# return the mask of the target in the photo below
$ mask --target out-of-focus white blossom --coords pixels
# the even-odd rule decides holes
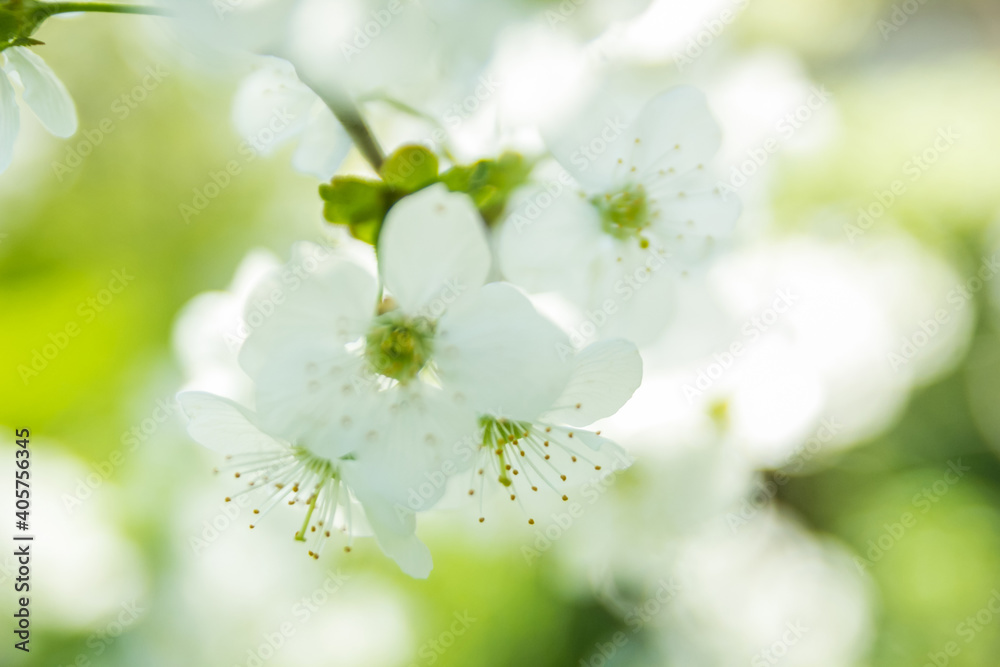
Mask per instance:
[[[546,185],[524,188],[511,204],[500,238],[501,269],[507,278],[533,292],[557,291],[590,316],[600,337],[623,336],[644,345],[663,331],[671,313],[675,285],[701,264],[729,234],[740,212],[739,200],[720,191],[709,172],[710,160],[720,145],[721,134],[700,91],[680,86],[656,97],[633,119],[610,102],[586,108],[579,119],[549,141],[550,149],[568,175]]]
[[[55,136],[65,138],[72,136],[76,132],[78,123],[75,106],[66,88],[42,58],[26,47],[12,47],[0,52],[0,173],[6,170],[12,160],[15,142],[20,129],[20,112],[13,80],[23,85],[22,99],[48,131]]]

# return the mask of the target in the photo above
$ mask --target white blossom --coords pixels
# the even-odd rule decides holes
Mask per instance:
[[[573,368],[556,400],[526,405],[503,416],[483,415],[480,420],[482,435],[479,457],[480,497],[485,486],[488,473],[507,489],[512,501],[529,491],[538,492],[540,483],[568,502],[565,485],[579,486],[584,481],[630,466],[632,459],[619,445],[596,432],[581,428],[613,414],[630,398],[641,382],[642,361],[634,345],[621,339],[595,343],[573,356]],[[561,342],[559,351],[569,349]]]
[[[330,109],[311,89],[299,80],[293,66],[281,58],[268,57],[261,58],[259,68],[243,79],[236,93],[233,104],[233,120],[238,132],[246,139],[252,149],[266,155],[288,142],[297,140],[298,144],[292,159],[293,167],[298,171],[312,175],[323,181],[331,179],[351,147],[350,139]]]
[[[253,493],[262,499],[260,505],[252,510],[257,522],[281,503],[305,504],[307,508],[304,522],[295,536],[299,541],[311,541],[314,546],[309,555],[317,559],[333,530],[341,530],[347,534],[349,542],[357,534],[356,522],[367,522],[384,552],[396,561],[405,572],[415,577],[427,577],[431,568],[430,553],[414,534],[415,520],[413,513],[399,507],[371,486],[367,460],[361,455],[332,460],[313,455],[309,439],[298,439],[295,443],[265,433],[258,425],[255,415],[232,401],[202,392],[180,392],[178,400],[189,422],[188,431],[198,443],[226,455],[227,467],[237,479],[246,478],[243,493]]]
[[[25,47],[11,47],[0,52],[0,142],[0,174],[11,164],[15,142],[20,129],[20,113],[16,98],[16,92],[12,81],[16,81],[23,85],[22,99],[48,131],[55,136],[63,138],[71,136],[76,132],[78,123],[75,106],[66,88],[41,57]]]
[[[588,106],[579,120],[549,140],[549,147],[565,173],[558,182],[524,188],[512,203],[500,239],[500,261],[504,276],[531,292],[558,292],[589,313],[603,311],[600,337],[625,336],[641,344],[651,341],[668,322],[674,285],[702,263],[731,230],[740,211],[739,201],[719,191],[709,173],[709,161],[720,145],[720,132],[701,93],[692,87],[677,87],[652,99],[635,119],[629,120],[621,110]]]

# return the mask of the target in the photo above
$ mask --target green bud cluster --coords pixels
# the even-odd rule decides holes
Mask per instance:
[[[492,225],[498,221],[513,190],[527,182],[533,164],[517,153],[505,153],[495,160],[482,160],[471,165],[456,165],[439,174],[438,156],[424,146],[407,145],[398,149],[383,162],[379,171],[380,180],[346,176],[335,176],[330,183],[321,185],[319,192],[324,202],[324,216],[330,223],[347,225],[353,236],[373,246],[377,244],[382,224],[391,207],[404,197],[436,183],[443,183],[450,191],[467,193],[472,199],[487,225]]]

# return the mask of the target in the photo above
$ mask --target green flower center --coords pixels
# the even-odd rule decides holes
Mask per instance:
[[[603,231],[621,240],[627,240],[631,238],[639,238],[641,247],[648,247],[648,241],[641,236],[641,232],[650,224],[651,214],[647,198],[642,185],[635,186],[629,185],[623,189],[615,192],[593,197],[591,201],[600,212]]]
[[[333,478],[337,478],[337,468],[331,460],[315,455],[308,448],[301,446],[294,446],[292,449],[292,454],[302,466],[304,471],[310,475],[314,475],[321,480]]]
[[[533,426],[527,422],[520,422],[503,418],[485,416],[480,418],[480,425],[483,430],[482,446],[492,451],[497,456],[499,474],[498,481],[503,485],[508,487],[513,483],[509,474],[512,470],[512,464],[506,459],[515,450],[520,451],[519,440],[529,436]],[[510,444],[511,449],[507,450]],[[517,471],[513,470],[516,476]]]
[[[433,352],[434,323],[428,319],[420,317],[413,318],[390,312],[379,316],[366,338],[365,356],[371,369],[375,372],[404,384],[412,380],[429,361]]]

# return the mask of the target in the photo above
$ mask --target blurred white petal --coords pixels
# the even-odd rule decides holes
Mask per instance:
[[[0,173],[6,170],[12,160],[14,147],[20,128],[20,113],[16,98],[16,92],[4,72],[0,70]]]
[[[438,324],[436,359],[442,380],[450,389],[460,391],[478,413],[532,422],[553,405],[569,376],[572,361],[568,338],[555,325],[540,315],[522,293],[508,284],[490,283],[466,303],[450,308]]]
[[[639,386],[642,378],[642,361],[634,344],[619,338],[592,344],[575,355],[573,373],[563,393],[555,404],[556,408],[543,416],[544,420],[576,426],[585,426],[615,413],[628,401]]]
[[[299,172],[313,175],[322,181],[329,181],[337,171],[352,146],[351,140],[333,114],[323,103],[319,102],[313,110],[310,118],[299,141],[299,145],[293,156],[292,165]]]
[[[24,88],[22,95],[24,100],[49,132],[58,137],[66,138],[72,136],[77,130],[77,116],[75,106],[69,93],[61,81],[41,58],[27,48],[17,47],[7,50],[8,68],[14,69],[21,78]]]

